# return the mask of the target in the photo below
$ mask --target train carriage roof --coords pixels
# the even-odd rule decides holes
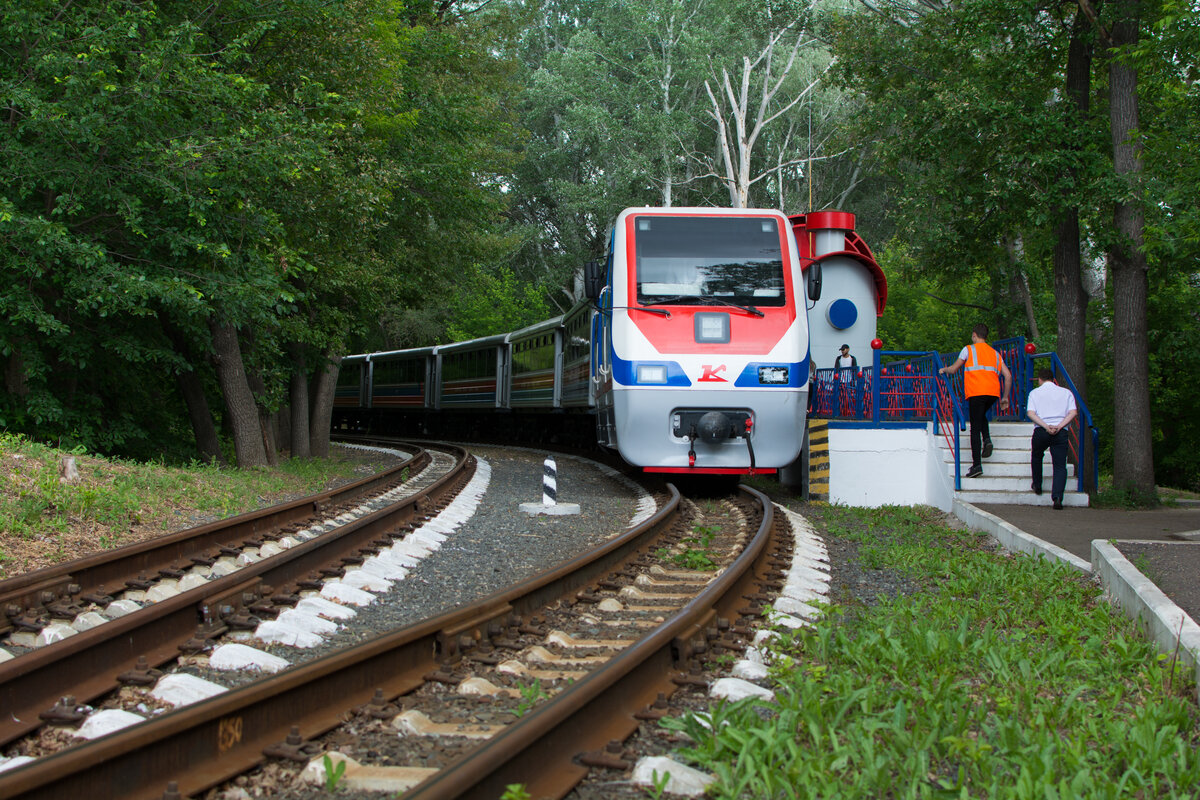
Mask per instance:
[[[433,349],[437,355],[474,350],[480,350],[499,347],[506,345],[510,334],[504,333],[474,339],[462,342],[451,343],[437,346]]]
[[[561,327],[564,316],[560,315],[544,321],[537,323],[507,334],[506,341],[511,342],[543,334],[554,330]]]
[[[372,361],[379,361],[402,360],[428,357],[434,354],[435,347],[422,347],[372,353],[367,357]]]

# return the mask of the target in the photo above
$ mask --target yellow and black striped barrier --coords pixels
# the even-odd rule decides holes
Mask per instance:
[[[829,502],[830,461],[829,456],[829,420],[819,419],[808,419],[808,498],[810,502]]]

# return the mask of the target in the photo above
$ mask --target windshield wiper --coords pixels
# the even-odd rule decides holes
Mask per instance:
[[[675,295],[656,298],[653,303],[644,305],[657,305],[690,301],[696,305],[720,305],[735,308],[760,318],[765,316],[763,312],[751,305],[741,304],[718,297],[712,296],[686,295]]]
[[[765,316],[763,312],[751,305],[738,303],[718,297],[709,296],[702,299],[703,304],[710,305],[716,304],[736,308],[761,318]]]

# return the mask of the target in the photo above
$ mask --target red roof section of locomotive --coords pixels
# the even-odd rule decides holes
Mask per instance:
[[[881,317],[886,306],[887,290],[887,280],[881,268],[876,261],[869,247],[855,231],[855,217],[853,213],[835,210],[823,210],[789,216],[800,250],[802,271],[810,264],[834,256],[846,256],[862,263],[871,273],[876,286],[876,315]],[[813,246],[810,235],[822,230],[840,230],[845,232],[845,249],[824,254],[816,258],[812,256]]]

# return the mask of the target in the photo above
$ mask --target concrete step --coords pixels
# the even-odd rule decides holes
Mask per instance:
[[[1039,505],[1049,507],[1053,504],[1047,487],[1042,495],[1035,495],[1026,487],[1025,492],[997,491],[966,489],[955,494],[956,498],[973,504]],[[1087,507],[1089,503],[1088,494],[1068,490],[1064,495],[1063,504],[1068,507]]]
[[[1031,452],[1027,449],[1018,451],[1010,450],[994,450],[991,456],[983,459],[985,470],[987,464],[1023,464],[1028,468],[1031,462]],[[953,453],[943,447],[941,452],[943,464],[954,464]],[[964,448],[960,455],[963,463],[969,465],[971,461],[971,454],[969,448]],[[1048,450],[1043,456],[1043,463],[1049,468],[1052,462]]]
[[[991,423],[989,427],[993,446],[993,454],[982,463],[984,475],[978,478],[966,478],[965,474],[970,467],[969,429],[960,432],[960,445],[962,490],[956,493],[956,498],[972,503],[1052,506],[1052,500],[1049,493],[1052,477],[1052,465],[1048,451],[1043,458],[1043,495],[1035,495],[1030,489],[1030,441],[1033,429],[1032,421]],[[1089,502],[1088,494],[1076,491],[1076,474],[1075,465],[1067,463],[1068,481],[1063,501],[1065,507],[1087,507]],[[953,480],[954,470],[954,456],[944,437],[939,434],[936,438],[948,474]]]
[[[964,466],[962,482],[963,491],[980,490],[993,491],[1030,492],[1031,478],[1028,472],[1014,476],[998,475],[985,464],[983,477],[967,478],[966,473],[968,467]],[[1051,475],[1048,471],[1043,476],[1043,490],[1048,492],[1051,485]],[[1076,490],[1077,483],[1069,479],[1066,487],[1068,492]]]
[[[1028,452],[1022,461],[999,461],[994,453],[992,458],[983,460],[982,466],[985,478],[1019,478],[1027,485],[1031,479],[1031,466]],[[1049,481],[1053,473],[1052,465],[1048,456],[1043,459],[1043,473],[1044,481]],[[961,468],[964,477],[970,466],[970,457],[968,453],[963,460]],[[954,464],[952,460],[945,460],[945,465],[949,475],[954,476]],[[1068,463],[1067,467],[1068,481],[1075,476],[1075,465]]]

